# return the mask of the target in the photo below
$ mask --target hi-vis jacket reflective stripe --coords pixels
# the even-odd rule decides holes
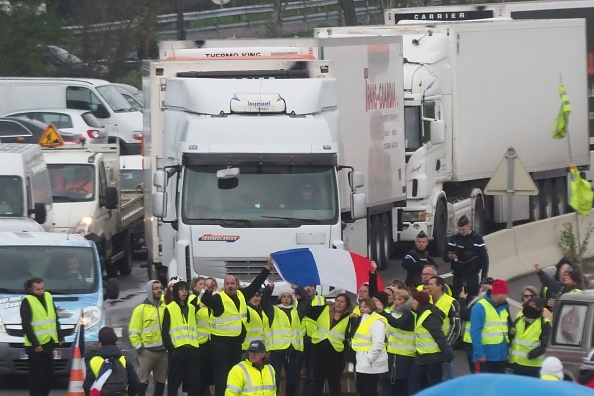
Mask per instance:
[[[327,338],[336,352],[342,352],[344,349],[345,335],[347,331],[349,322],[349,316],[347,315],[340,320],[334,327],[330,328],[331,324],[330,307],[326,306],[318,318],[316,323],[317,325],[317,330],[312,337],[312,343],[316,344],[326,339]]]
[[[236,293],[240,303],[239,310],[233,301],[226,292],[223,291],[219,293],[224,306],[224,311],[221,316],[212,318],[211,327],[212,327],[211,334],[216,336],[231,337],[236,337],[240,335],[242,331],[242,327],[245,323],[247,319],[247,304],[242,292],[238,290]]]
[[[424,327],[422,325],[425,319],[431,314],[431,310],[425,310],[417,320],[415,328],[415,339],[416,351],[419,355],[436,353],[441,351],[438,345],[428,330]]]
[[[161,303],[158,308],[151,304],[143,303],[134,309],[129,325],[129,337],[131,344],[135,349],[146,348],[153,348],[162,346],[161,326],[163,319],[165,307],[165,303]]]
[[[463,342],[466,343],[472,343],[472,341],[470,333],[470,320],[468,320],[467,322],[466,320],[464,327]]]
[[[356,352],[365,351],[370,351],[373,344],[371,334],[371,325],[377,320],[381,320],[387,328],[387,320],[375,312],[374,312],[362,321],[357,329],[351,342],[352,349]]]
[[[246,360],[237,364],[230,370],[227,381],[227,386],[225,392],[225,396],[275,396],[277,389],[275,378],[275,371],[271,365],[267,364],[260,370],[254,367],[250,360]]]
[[[174,349],[185,345],[189,345],[195,347],[199,347],[196,325],[196,312],[194,304],[188,304],[188,317],[187,322],[183,315],[179,306],[176,301],[172,301],[166,308],[170,313],[171,322],[169,332]]]
[[[486,315],[485,322],[482,332],[482,345],[493,345],[500,344],[504,339],[509,343],[508,328],[508,317],[509,315],[507,309],[504,309],[498,314],[495,308],[486,299],[481,299],[476,303],[484,306]]]
[[[204,306],[204,307],[199,308],[196,314],[196,324],[198,340],[198,344],[203,344],[210,340],[211,327],[210,325],[211,319],[211,315],[208,307]]]
[[[96,379],[99,374],[101,367],[106,359],[107,358],[105,358],[101,356],[95,356],[90,359],[89,365]],[[125,357],[123,355],[119,357],[119,360],[122,364],[125,369],[127,365]]]
[[[51,341],[58,342],[58,334],[56,326],[56,314],[54,307],[53,298],[49,292],[44,292],[44,299],[47,310],[35,296],[27,295],[25,298],[28,302],[31,308],[32,316],[32,328],[39,343],[41,345],[45,344]],[[32,344],[25,334],[24,343],[25,346],[32,346]]]
[[[286,313],[278,307],[274,305],[274,318],[270,330],[266,335],[266,346],[268,351],[283,350],[288,349],[291,344],[296,351],[303,351],[303,338],[302,327],[296,307],[293,307],[290,312],[291,316],[291,323]]]
[[[520,365],[532,367],[541,367],[545,357],[542,355],[533,359],[528,359],[528,353],[532,350],[540,345],[540,337],[542,334],[542,322],[549,322],[549,320],[545,318],[538,318],[526,327],[527,323],[525,320],[521,319],[516,321],[516,330],[515,337],[511,345],[511,352],[509,360],[510,363],[516,363]]]
[[[312,338],[317,330],[317,325],[316,321],[306,316],[302,320],[302,331],[304,336],[308,336]],[[322,306],[326,304],[325,298],[317,295],[312,298],[311,302],[311,306]]]
[[[451,308],[454,298],[444,293],[435,304],[436,308],[437,307],[445,314],[442,328],[444,333],[447,337],[451,331],[451,325],[449,316],[449,312]]]
[[[393,354],[414,357],[416,352],[415,341],[415,335],[414,331],[407,331],[396,328],[389,326],[388,333],[387,352]],[[416,315],[413,311],[413,315],[415,315],[416,320]],[[398,317],[402,316],[400,314]]]
[[[249,321],[246,322],[246,337],[242,345],[242,350],[247,350],[251,342],[257,340],[264,342],[266,338],[266,334],[269,330],[269,324],[267,315],[262,311],[262,317],[260,317],[259,313],[254,309],[248,305],[248,317]]]

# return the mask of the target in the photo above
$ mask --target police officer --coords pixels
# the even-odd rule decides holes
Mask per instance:
[[[406,285],[410,287],[416,287],[422,283],[422,273],[425,266],[430,265],[437,269],[438,269],[438,265],[430,255],[427,249],[429,242],[428,237],[424,231],[422,231],[415,237],[415,247],[408,252],[404,257],[402,261],[402,267],[407,270]]]
[[[227,380],[227,384],[225,396],[275,396],[277,392],[277,386],[275,372],[273,366],[267,363],[265,346],[263,342],[257,340],[251,342],[247,350],[247,358],[233,367],[230,371]]]
[[[458,296],[464,284],[470,299],[478,294],[479,290],[479,273],[481,280],[488,276],[489,262],[489,258],[483,236],[476,233],[472,230],[470,221],[466,215],[462,215],[457,221],[458,233],[450,238],[443,260],[450,263],[453,274],[453,279],[452,296]]]

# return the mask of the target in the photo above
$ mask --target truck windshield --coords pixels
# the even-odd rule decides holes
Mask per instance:
[[[422,135],[421,112],[421,106],[405,106],[404,116],[405,124],[405,150],[407,154],[411,154],[423,145]]]
[[[43,279],[46,290],[54,294],[87,293],[97,292],[101,279],[97,269],[94,252],[91,248],[82,247],[48,246],[6,246],[0,247],[0,271],[3,275],[0,279],[0,290],[5,293],[22,293],[24,281],[36,277]],[[77,315],[74,311],[71,315]],[[61,318],[63,313],[59,313]]]
[[[17,176],[0,176],[0,217],[23,217],[23,206],[22,179]]]
[[[49,171],[52,190],[53,202],[76,202],[93,201],[95,193],[95,186],[94,167],[91,165],[69,164],[48,164]]]
[[[235,179],[217,179],[217,171],[225,167],[208,165],[187,167],[184,174],[183,203],[183,221],[189,224],[216,224],[233,227],[297,227],[304,224],[334,224],[338,218],[338,204],[335,169],[330,166],[310,166],[306,167],[292,166],[240,166],[240,174]]]
[[[118,90],[115,86],[111,85],[105,85],[103,86],[98,86],[97,90],[104,99],[113,110],[115,112],[127,112],[136,111]]]

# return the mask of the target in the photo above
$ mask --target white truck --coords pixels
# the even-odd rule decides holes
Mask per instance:
[[[588,120],[585,45],[585,22],[581,20],[500,20],[475,22],[450,22],[430,21],[425,23],[385,26],[363,26],[317,29],[315,35],[321,37],[403,35],[406,154],[407,204],[398,210],[396,241],[412,241],[421,229],[434,240],[431,245],[434,255],[443,255],[447,236],[456,232],[456,221],[463,214],[470,215],[475,231],[484,232],[486,222],[504,223],[507,219],[507,204],[505,196],[486,196],[483,191],[509,147],[513,147],[540,190],[539,196],[514,196],[513,220],[535,220],[565,213],[568,201],[567,186],[567,169],[571,162],[579,167],[587,167],[590,163],[588,144]],[[552,139],[553,126],[562,104],[558,90],[563,82],[571,104],[569,120],[570,139]]]
[[[159,277],[178,275],[186,279],[201,273],[223,278],[225,274],[236,274],[242,282],[249,282],[260,271],[271,252],[298,247],[321,247],[346,249],[366,255],[370,249],[381,263],[386,263],[392,232],[392,216],[405,199],[402,79],[402,62],[400,37],[379,37],[374,39],[356,38],[341,40],[296,40],[288,45],[301,48],[296,54],[257,55],[258,49],[242,48],[247,55],[224,57],[191,56],[199,59],[179,61],[171,51],[161,51],[165,60],[148,63],[143,88],[147,104],[145,108],[145,167],[149,178],[155,173],[154,184],[159,190],[152,193],[152,212],[147,212],[146,225],[149,267],[157,270]]]
[[[108,276],[115,276],[118,272],[123,275],[128,275],[132,272],[133,256],[133,230],[137,223],[143,221],[144,210],[143,203],[143,194],[141,190],[122,190],[120,183],[120,163],[119,146],[115,144],[95,144],[86,146],[68,145],[43,149],[43,154],[49,170],[55,213],[55,231],[59,232],[79,234],[96,243],[103,266]]]

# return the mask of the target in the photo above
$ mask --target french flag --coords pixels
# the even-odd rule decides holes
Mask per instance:
[[[358,254],[343,250],[316,248],[300,248],[275,252],[271,254],[273,262],[280,276],[287,282],[299,286],[318,285],[331,286],[344,289],[356,294],[361,285],[369,281],[369,273],[372,269],[371,263],[369,259]],[[378,272],[378,289],[383,290],[383,284]]]

